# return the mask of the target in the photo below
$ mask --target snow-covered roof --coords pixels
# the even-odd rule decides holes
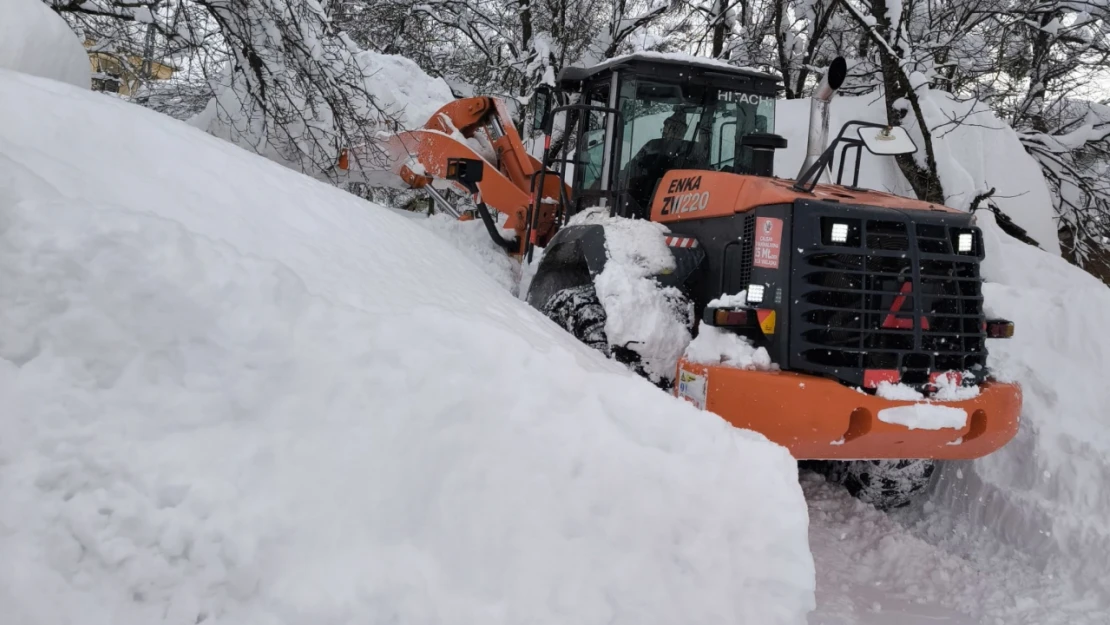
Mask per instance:
[[[642,52],[643,51],[612,58],[587,68],[573,67],[563,71],[570,70],[576,80],[590,77],[604,71],[624,66],[649,63],[692,66],[722,72],[730,73],[740,77],[753,78],[781,82],[781,78],[776,75],[750,68],[733,65],[721,60],[681,53]]]

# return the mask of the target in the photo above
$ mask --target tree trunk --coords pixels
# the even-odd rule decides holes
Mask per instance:
[[[914,190],[919,199],[932,203],[943,204],[945,200],[943,189],[937,170],[930,129],[925,122],[917,95],[897,57],[884,45],[877,45],[880,56],[884,87],[884,94],[888,121],[901,118],[895,104],[900,97],[908,100],[922,133],[927,166],[922,167],[917,163],[914,153],[895,157],[900,169]],[[892,22],[888,15],[886,0],[871,0],[872,13],[877,19],[876,29],[899,57],[903,54],[896,35],[892,30]]]

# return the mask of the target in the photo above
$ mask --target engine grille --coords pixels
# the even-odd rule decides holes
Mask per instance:
[[[743,229],[740,246],[741,244],[740,261],[738,271],[738,283],[742,288],[746,288],[751,282],[753,263],[754,242],[755,236],[755,215],[750,213],[744,216]]]
[[[793,287],[793,349],[796,368],[820,372],[860,386],[866,370],[897,370],[905,384],[925,384],[935,371],[979,372],[986,361],[984,319],[978,254],[957,254],[953,248],[956,227],[950,223],[914,223],[907,219],[842,218],[849,212],[842,208],[837,215],[823,217],[852,225],[849,240],[843,245],[829,244],[819,226],[795,233],[797,243],[810,243],[795,252]],[[979,234],[975,231],[975,252],[981,249]],[[929,218],[924,214],[914,220]]]

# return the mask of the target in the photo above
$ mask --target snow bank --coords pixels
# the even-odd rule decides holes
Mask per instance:
[[[402,212],[456,249],[473,263],[476,270],[491,278],[507,291],[517,295],[521,277],[520,264],[505,253],[504,249],[494,243],[481,220],[462,221],[440,213],[429,216],[421,214]],[[507,238],[513,233],[509,230],[503,235]]]
[[[86,52],[79,39],[64,20],[40,0],[0,0],[0,58],[0,69],[6,69],[65,82],[88,90],[91,84],[91,65]]]
[[[951,124],[939,132],[944,135],[935,142],[941,179],[949,206],[966,210],[976,195],[993,187],[997,190],[991,200],[1041,245],[1044,250],[1056,255],[1060,253],[1053,203],[1039,166],[1024,150],[1015,132],[981,104],[973,110],[971,102],[958,102],[939,92],[930,92],[930,110],[938,125],[947,124],[952,120],[963,120],[962,124]],[[775,168],[780,177],[794,178],[804,159],[808,122],[809,99],[780,101],[776,109],[776,132],[788,139],[789,149],[776,152]],[[893,157],[873,155],[863,150],[859,186],[914,197],[913,190],[902,175]],[[859,120],[886,123],[885,106],[881,94],[855,97],[838,96],[833,99],[830,114],[830,142],[848,120]],[[924,148],[911,114],[905,123],[923,154]],[[839,162],[839,150],[832,171],[835,176]],[[846,171],[855,160],[851,154]]]
[[[1101,373],[1110,369],[1110,342],[1104,330],[1106,313],[1110,308],[1110,289],[1082,270],[1002,234],[989,215],[980,218],[986,234],[985,295],[988,313],[1016,321],[1015,338],[989,341],[990,363],[999,378],[1020,382],[1025,393],[1021,427],[1016,439],[997,453],[971,463],[958,463],[946,468],[938,487],[936,503],[966,514],[968,541],[986,531],[1029,556],[1041,567],[1090,595],[1091,601],[1110,609],[1110,565],[1105,556],[1110,550],[1110,435],[1107,407],[1110,403],[1110,387],[1101,380]]]
[[[0,341],[0,613],[18,624],[279,623],[802,623],[813,604],[814,568],[807,546],[807,516],[793,461],[785,450],[673,398],[569,337],[413,220],[312,180],[157,113],[57,83],[0,71]]]

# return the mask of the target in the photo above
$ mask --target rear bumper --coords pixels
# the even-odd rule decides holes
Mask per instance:
[[[915,429],[879,420],[880,410],[923,402],[888,400],[852,389],[832,380],[787,372],[750,371],[721,366],[707,366],[682,360],[679,364],[679,373],[675,394],[717,414],[736,427],[753,430],[788,448],[797,459],[895,459],[900,458],[973,459],[992,453],[1010,441],[1018,431],[1022,398],[1020,387],[1014,384],[986,383],[981,386],[979,395],[973,399],[938,403],[946,407],[963,409],[969,418],[963,428]]]

